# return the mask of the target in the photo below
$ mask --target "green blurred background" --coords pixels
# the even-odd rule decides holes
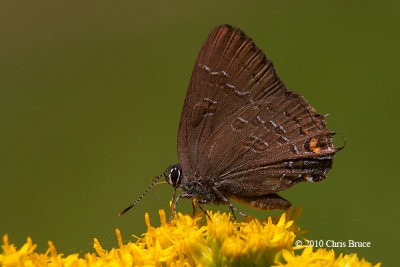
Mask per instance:
[[[398,13],[400,6],[394,1],[250,1],[239,3],[232,1],[128,1],[49,1],[1,1],[0,9],[0,235],[8,233],[12,242],[20,247],[30,235],[43,253],[47,248],[47,241],[52,240],[61,253],[92,252],[93,237],[97,237],[106,249],[116,246],[115,228],[120,228],[125,241],[132,240],[131,234],[139,235],[145,230],[144,215],[148,211],[153,225],[159,224],[157,195],[161,200],[162,207],[166,209],[173,190],[167,185],[158,186],[137,207],[121,218],[116,215],[139,196],[151,182],[151,177],[159,174],[170,164],[177,162],[176,135],[183,102],[195,58],[208,33],[217,25],[228,23],[242,28],[275,64],[279,75],[290,89],[302,94],[322,114],[329,113],[328,127],[347,136],[347,147],[338,153],[328,179],[318,184],[302,183],[281,194],[295,205],[304,208],[299,224],[310,231],[307,235],[310,239],[344,241],[351,240],[372,242],[372,248],[339,248],[337,252],[355,252],[371,261],[395,265],[398,238],[399,134],[399,89],[398,84],[400,35]],[[256,211],[237,205],[245,212],[261,217],[274,213]],[[178,209],[184,212],[191,212],[190,202],[183,200]],[[225,207],[212,205],[207,208],[229,210]]]

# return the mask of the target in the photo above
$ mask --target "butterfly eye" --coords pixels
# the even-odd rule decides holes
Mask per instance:
[[[178,166],[174,166],[170,168],[169,173],[167,178],[167,182],[174,187],[178,186],[180,183],[181,171],[179,167]]]

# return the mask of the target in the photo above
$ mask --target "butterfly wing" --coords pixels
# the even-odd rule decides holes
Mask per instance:
[[[307,180],[317,181],[324,179],[331,166],[333,156],[337,149],[332,146],[332,133],[325,126],[324,117],[316,113],[303,97],[287,89],[277,75],[272,63],[256,45],[241,30],[224,24],[216,28],[211,32],[202,47],[194,67],[183,109],[178,135],[178,154],[184,175],[193,178],[212,179],[221,191],[233,195],[241,196],[254,195],[264,195],[282,190],[300,181]]]
[[[221,25],[212,31],[202,46],[194,66],[189,86],[184,103],[178,134],[178,154],[180,163],[186,175],[192,176],[198,168],[206,168],[206,166],[199,166],[199,145],[204,143],[215,130],[240,107],[249,103],[249,96],[243,94],[244,90],[233,88],[232,82],[244,89],[252,86],[254,91],[263,92],[266,86],[275,87],[281,82],[274,74],[274,70],[270,62],[266,60],[262,53],[241,30],[227,25]],[[265,73],[263,77],[250,77],[261,70]],[[279,91],[272,88],[271,93],[275,93]],[[252,79],[252,84],[245,84]],[[271,65],[269,69],[267,65]]]
[[[224,24],[214,29],[210,34],[204,43],[200,51],[194,66],[189,86],[184,103],[178,134],[178,152],[179,160],[185,175],[193,176],[199,168],[198,163],[200,146],[224,121],[227,117],[231,116],[237,107],[244,105],[248,102],[245,98],[231,96],[233,91],[229,82],[233,77],[225,71],[232,70],[232,74],[238,72],[238,66],[245,60],[244,55],[251,52],[256,56],[252,45],[242,42],[245,38],[244,34],[239,30]],[[225,101],[221,99],[229,94],[231,99]]]

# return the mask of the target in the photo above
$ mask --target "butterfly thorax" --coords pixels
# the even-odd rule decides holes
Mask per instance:
[[[216,194],[213,189],[214,184],[212,181],[196,178],[198,179],[187,177],[183,177],[181,184],[180,183],[179,188],[187,194],[190,195],[203,203],[213,203],[220,202],[221,200]]]

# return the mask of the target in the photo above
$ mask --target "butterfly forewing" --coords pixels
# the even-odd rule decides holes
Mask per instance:
[[[331,166],[332,158],[337,150],[332,144],[332,133],[326,128],[323,116],[316,114],[313,108],[307,104],[303,97],[287,89],[277,75],[272,63],[268,60],[260,49],[239,29],[225,25],[213,30],[204,43],[195,64],[185,101],[178,134],[178,152],[183,175],[195,179],[212,179],[220,190],[232,195],[262,195],[283,190],[300,181],[318,181],[324,179]]]

